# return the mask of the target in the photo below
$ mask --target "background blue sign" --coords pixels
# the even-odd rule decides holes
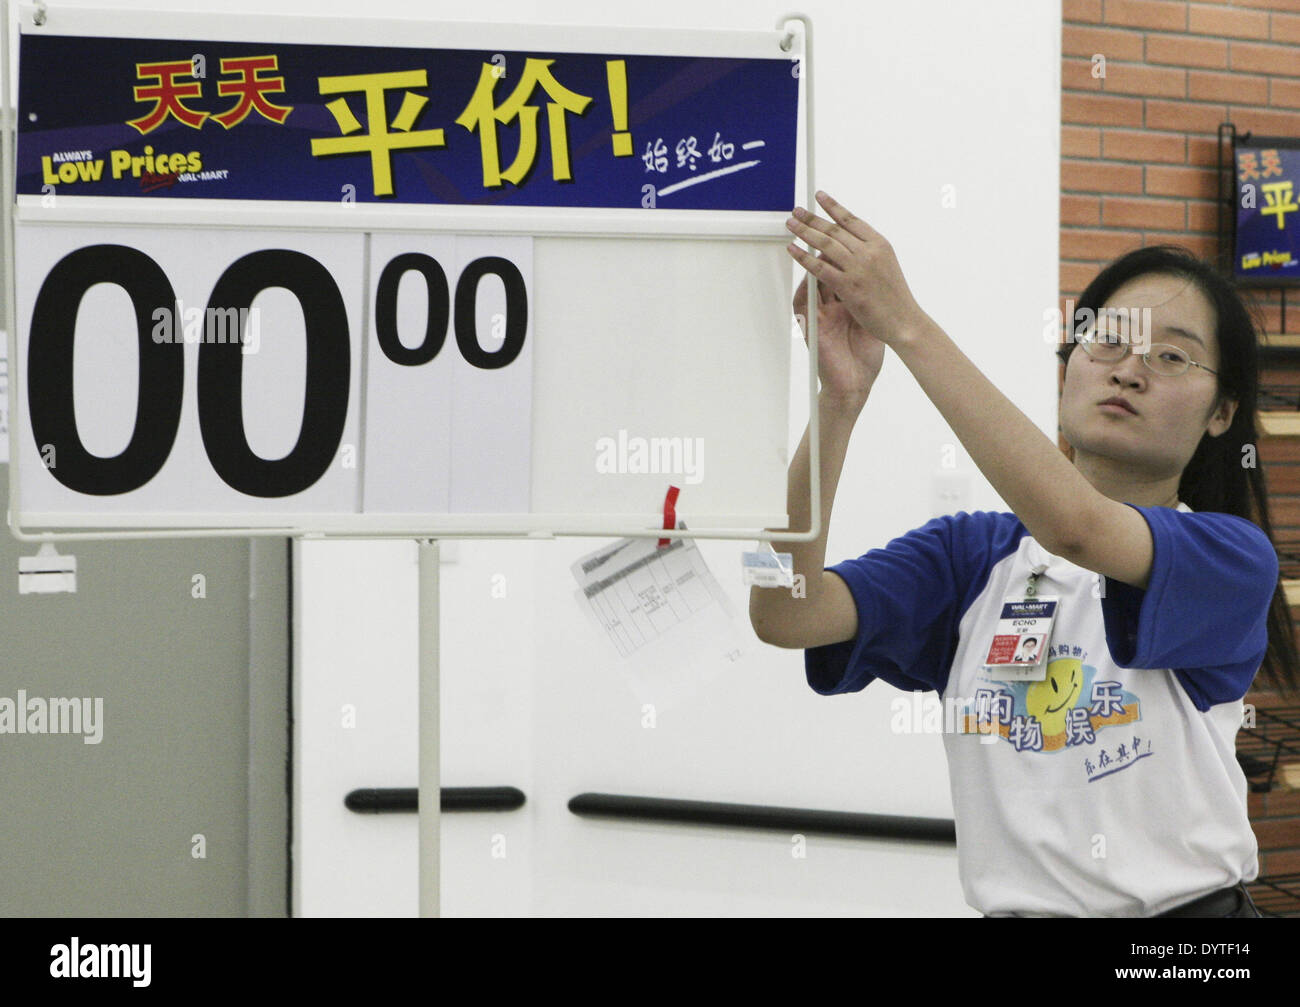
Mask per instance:
[[[1237,214],[1233,272],[1238,280],[1274,285],[1300,284],[1300,140],[1257,138],[1249,144],[1238,143],[1234,149],[1237,198]],[[1253,206],[1242,206],[1249,201]]]

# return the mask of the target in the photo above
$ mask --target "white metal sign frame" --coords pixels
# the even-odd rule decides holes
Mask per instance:
[[[782,215],[721,211],[659,210],[650,214],[633,210],[585,211],[577,221],[572,213],[559,208],[475,208],[451,206],[374,206],[189,199],[150,202],[148,222],[153,226],[190,228],[234,223],[243,228],[310,228],[388,231],[428,229],[431,223],[463,233],[512,231],[537,235],[624,235],[632,228],[648,237],[788,238]],[[575,529],[511,529],[493,515],[469,515],[460,523],[437,520],[439,537],[524,538],[606,534],[643,537],[810,541],[820,535],[820,464],[816,366],[809,368],[809,408],[811,440],[810,530],[803,533],[781,533],[752,528],[670,529],[603,525],[597,520]],[[814,205],[812,122],[811,25],[807,16],[795,13],[780,18],[777,34],[755,32],[718,34],[662,29],[637,30],[637,40],[647,54],[669,48],[676,53],[708,55],[752,55],[756,45],[777,45],[793,59],[800,58],[806,105],[804,138],[808,205]],[[22,376],[17,347],[14,235],[15,220],[92,224],[121,220],[120,200],[101,197],[61,197],[58,209],[41,206],[40,197],[14,197],[16,124],[11,123],[3,145],[4,281],[9,292],[7,325],[11,375]],[[408,516],[358,530],[348,515],[314,520],[310,531],[296,525],[207,528],[159,526],[78,532],[24,529],[21,514],[9,507],[10,532],[23,541],[45,541],[270,535],[414,537],[433,533],[430,526]],[[272,30],[280,37],[311,37],[324,43],[356,41],[344,19],[267,16],[239,22],[222,21],[218,31],[210,15],[151,12],[146,38],[221,36],[233,41],[256,40]],[[527,48],[541,34],[556,51],[630,51],[624,36],[612,47],[608,29],[550,26],[438,24],[439,46],[469,45],[489,32],[496,43]],[[137,27],[111,11],[24,4],[18,7],[21,30],[37,31],[74,16],[78,31],[112,37],[143,37]],[[368,43],[411,45],[414,26],[429,28],[426,22],[383,20],[368,24]],[[10,379],[11,415],[19,415],[25,393],[21,380]],[[810,359],[817,360],[816,312],[808,318]],[[11,499],[21,499],[18,465],[11,465]],[[4,110],[13,109],[9,76],[2,81]],[[11,424],[11,458],[17,459],[18,424]],[[785,27],[796,19],[804,25],[801,35]],[[816,280],[810,276],[810,303],[816,303]],[[6,9],[4,44],[8,53],[9,13]]]

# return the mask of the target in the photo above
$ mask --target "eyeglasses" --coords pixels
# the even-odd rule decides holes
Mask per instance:
[[[1211,374],[1218,374],[1204,365],[1191,360],[1185,351],[1173,344],[1151,344],[1148,351],[1139,354],[1148,368],[1158,374],[1169,376],[1183,375],[1192,366],[1200,368]],[[1074,341],[1080,344],[1089,357],[1100,362],[1116,362],[1132,350],[1132,345],[1122,336],[1112,333],[1097,333],[1093,328],[1074,335]]]

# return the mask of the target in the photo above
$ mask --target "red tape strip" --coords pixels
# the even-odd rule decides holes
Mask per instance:
[[[676,528],[675,505],[680,491],[678,487],[670,485],[665,497],[664,508],[663,528],[671,530]],[[671,540],[662,538],[658,542],[658,547],[662,548],[670,544]]]

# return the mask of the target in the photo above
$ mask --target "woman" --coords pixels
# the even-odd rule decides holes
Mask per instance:
[[[1246,782],[1233,752],[1245,694],[1261,664],[1274,687],[1295,687],[1298,662],[1269,526],[1264,478],[1254,462],[1257,373],[1255,328],[1232,288],[1192,257],[1173,248],[1144,248],[1113,263],[1089,285],[1070,324],[1060,419],[1070,459],[989,382],[913,299],[887,240],[824,193],[817,197],[830,220],[797,208],[787,226],[814,251],[788,246],[791,256],[818,280],[822,533],[815,543],[785,543],[806,583],[803,598],[753,588],[750,619],[762,641],[804,649],[808,683],[822,694],[858,691],[877,678],[906,690],[934,690],[963,711],[959,730],[945,736],[966,901],[985,915],[1143,916],[1168,915],[1257,916],[1242,884],[1258,874],[1257,847],[1246,813]],[[860,557],[824,569],[826,532],[851,430],[880,371],[886,346],[900,357],[1011,511],[942,516]],[[1045,652],[1037,668],[1014,667],[1014,649],[998,650],[1014,618],[1031,618]],[[807,433],[791,465],[788,502],[792,530],[809,527]],[[808,301],[805,278],[793,304],[802,319]]]

